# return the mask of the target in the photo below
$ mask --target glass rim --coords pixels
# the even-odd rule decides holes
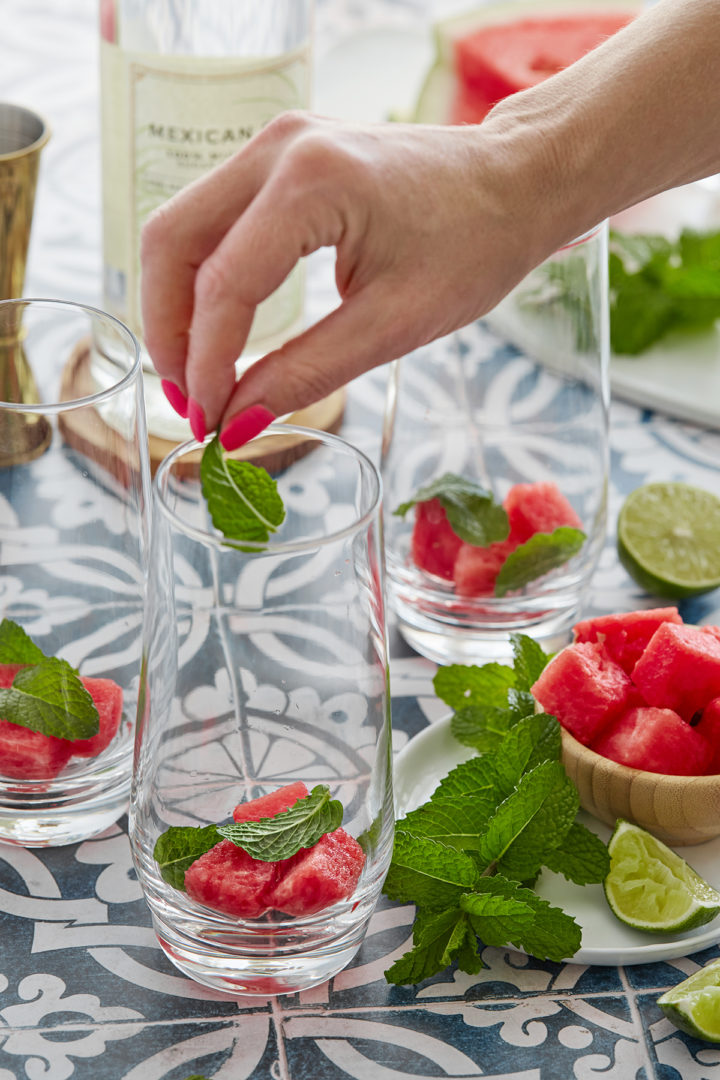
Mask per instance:
[[[583,244],[602,232],[608,224],[608,220],[604,219],[595,225],[566,243],[556,250],[556,253],[562,252]]]
[[[34,306],[36,310],[42,307],[51,309],[70,310],[90,316],[94,320],[114,325],[127,340],[133,355],[133,359],[126,373],[119,380],[108,387],[91,394],[62,401],[32,403],[22,402],[10,402],[0,399],[0,409],[32,415],[56,415],[78,409],[105,403],[137,381],[142,372],[142,355],[138,339],[126,324],[111,314],[91,305],[69,300],[39,297],[23,297],[0,300],[0,315],[10,307],[25,307]],[[3,340],[0,334],[0,349]]]
[[[17,114],[22,114],[40,125],[40,132],[33,140],[14,150],[4,152],[0,152],[0,162],[9,162],[27,156],[42,149],[49,140],[51,133],[50,128],[44,116],[34,110],[22,105],[12,102],[0,102],[0,109],[10,110]]]
[[[277,421],[273,423],[251,441],[256,442],[269,437],[288,434],[298,435],[336,449],[355,459],[374,481],[374,491],[369,506],[362,514],[356,514],[352,523],[330,533],[309,537],[294,541],[271,541],[255,545],[250,541],[229,541],[218,533],[211,533],[188,523],[167,504],[163,486],[177,460],[187,454],[204,448],[214,439],[215,433],[208,434],[203,442],[191,439],[175,447],[160,463],[153,479],[154,502],[165,518],[185,536],[222,551],[240,551],[245,555],[259,556],[285,554],[328,546],[360,531],[367,526],[374,517],[379,517],[382,499],[382,479],[378,468],[364,452],[342,437],[326,431]]]

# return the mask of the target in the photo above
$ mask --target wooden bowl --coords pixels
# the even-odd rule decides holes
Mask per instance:
[[[645,829],[670,846],[698,844],[720,836],[720,775],[694,776],[673,776],[640,770],[619,764],[596,753],[576,740],[568,731],[562,728],[562,759],[566,771],[578,790],[582,808],[612,828],[618,818],[623,818]]]

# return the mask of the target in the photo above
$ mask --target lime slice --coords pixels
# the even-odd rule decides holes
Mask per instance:
[[[706,593],[720,586],[720,498],[709,492],[681,482],[658,483],[641,486],[627,496],[619,514],[617,533],[617,545],[620,561],[633,579],[647,591],[656,595],[678,599]]]
[[[620,921],[639,930],[651,933],[678,933],[698,927],[711,921],[720,913],[720,894],[706,882],[677,854],[642,828],[620,819],[617,823],[608,847],[611,867],[603,885],[610,908]]]
[[[658,998],[657,1003],[665,1015],[680,1029],[697,1038],[716,1043],[720,1042],[720,960],[714,960]]]

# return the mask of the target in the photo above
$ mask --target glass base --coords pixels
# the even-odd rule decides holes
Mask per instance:
[[[116,822],[128,809],[130,778],[126,775],[109,789],[104,788],[96,793],[84,791],[65,797],[49,791],[45,794],[26,790],[6,791],[0,794],[0,842],[31,848],[62,846],[83,841],[102,832]]]

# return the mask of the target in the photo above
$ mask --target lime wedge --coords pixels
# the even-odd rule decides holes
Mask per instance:
[[[603,885],[610,908],[620,921],[639,930],[651,933],[678,933],[698,927],[711,921],[720,913],[720,894],[706,882],[677,854],[642,828],[619,819],[608,846],[611,867]]]
[[[658,998],[657,1003],[665,1015],[680,1029],[697,1038],[716,1043],[720,1042],[720,960],[714,960]]]
[[[709,492],[681,482],[658,482],[639,487],[627,496],[619,514],[617,532],[617,545],[620,561],[633,579],[646,590],[655,595],[679,599],[708,592],[720,586],[720,498]]]

